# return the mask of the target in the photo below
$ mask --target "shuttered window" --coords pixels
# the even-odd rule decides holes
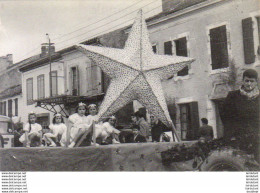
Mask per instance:
[[[3,102],[0,102],[0,115],[3,115]]]
[[[45,97],[45,88],[44,79],[44,75],[39,75],[37,78],[37,86],[38,98],[40,99]]]
[[[26,86],[27,100],[27,105],[33,104],[33,78],[30,78],[26,80]]]
[[[181,132],[181,136],[182,140],[193,140],[197,139],[198,136],[199,120],[198,103],[196,102],[190,102],[192,103],[181,104],[179,105],[180,111],[180,116]]]
[[[57,71],[53,71],[49,74],[52,74],[50,75],[51,81],[51,86],[50,91],[51,95],[49,96],[54,96],[58,95],[58,80]]]
[[[15,104],[15,116],[18,116],[18,99],[17,98],[14,100]]]
[[[11,117],[13,116],[12,107],[13,109],[12,100],[8,100],[8,116]]]
[[[253,23],[252,18],[247,18],[242,20],[242,24],[243,40],[244,52],[244,56],[245,64],[250,64],[255,62],[255,54],[254,45],[253,28]]]
[[[228,67],[228,52],[227,37],[226,26],[224,25],[219,27],[211,29],[210,32],[210,37],[211,55],[212,67],[213,71],[215,69],[225,68]]]
[[[76,67],[72,67],[71,70],[71,83],[72,95],[75,96],[79,95],[79,73],[78,66],[74,66]]]
[[[165,55],[172,55],[172,42],[170,41],[166,42],[164,44],[164,51]]]
[[[93,61],[90,66],[86,68],[87,74],[87,94],[90,95],[96,95],[101,93],[106,90],[106,88],[107,82],[106,84],[107,78],[101,70],[99,66],[97,66]]]
[[[176,51],[176,55],[178,56],[182,56],[186,57],[188,56],[187,45],[187,41],[186,37],[185,37],[178,39],[174,40]],[[188,66],[186,66],[186,67],[182,69],[182,70],[177,73],[178,76],[183,76],[188,75]]]
[[[6,102],[7,101],[3,102],[3,115],[7,116],[5,115],[7,115],[6,108]]]

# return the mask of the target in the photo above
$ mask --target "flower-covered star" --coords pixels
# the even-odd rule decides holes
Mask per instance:
[[[179,71],[195,60],[187,57],[182,57],[163,55],[154,54],[149,39],[147,27],[141,9],[133,25],[124,49],[109,48],[103,47],[83,45],[78,45],[77,48],[91,59],[110,77],[111,81],[104,99],[99,109],[99,113],[98,114],[100,118],[107,117],[113,114],[126,105],[134,100],[138,101],[147,109],[149,113],[158,118],[168,126],[172,126],[172,121],[169,115],[161,83],[161,80],[171,77],[175,73]]]

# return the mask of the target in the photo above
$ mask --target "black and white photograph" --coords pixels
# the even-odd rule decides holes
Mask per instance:
[[[141,182],[135,176],[158,174],[148,183],[164,187],[155,192],[166,191],[166,180],[159,185],[160,175],[191,175],[182,186],[191,183],[189,179],[210,175],[200,180],[205,181],[214,174],[217,176],[233,174],[242,176],[241,192],[251,193],[258,192],[258,173],[260,169],[259,105],[260,45],[260,0],[254,0],[74,0],[23,0],[2,0],[0,4],[0,170],[2,174],[2,192],[34,192],[38,189],[30,190],[30,186],[19,189],[22,185],[10,187],[4,185],[6,179],[27,179],[27,184],[30,175],[35,176],[67,175],[72,179],[77,175],[87,175],[90,180],[97,173],[109,177],[109,175],[135,175],[128,180],[129,185]],[[79,189],[66,190],[56,189],[54,192],[80,192]],[[114,185],[114,191],[124,191]],[[183,189],[175,192],[187,192]],[[112,180],[109,185],[116,183]]]

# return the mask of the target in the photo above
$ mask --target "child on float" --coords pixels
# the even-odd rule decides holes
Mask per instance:
[[[51,133],[45,133],[43,137],[44,141],[45,139],[46,144],[49,143],[50,143],[49,147],[55,147],[57,146],[55,142],[61,143],[59,144],[63,147],[64,147],[66,143],[66,136],[67,128],[65,124],[64,125],[64,120],[61,114],[57,113],[58,114],[55,114],[53,119],[52,124],[49,125],[49,127],[51,131]]]
[[[89,114],[87,117],[89,125],[91,125],[93,121],[94,122],[95,132],[96,138],[101,138],[102,141],[101,144],[107,144],[106,139],[108,138],[106,137],[112,136],[113,143],[119,143],[115,138],[114,132],[115,133],[120,133],[119,131],[114,128],[115,122],[115,117],[109,118],[107,123],[98,122],[98,117],[97,113],[98,113],[97,105],[95,104],[91,104],[88,106]]]
[[[94,121],[95,133],[97,139],[99,137],[104,138],[101,136],[105,136],[103,135],[104,133],[104,129],[102,125],[102,122],[99,122],[98,124],[98,114],[97,116],[98,112],[97,105],[95,104],[90,104],[88,107],[88,109],[89,115],[87,116],[88,122],[91,125]],[[93,137],[92,140],[93,141],[94,141]],[[103,140],[102,141],[103,143]],[[93,143],[92,144],[93,146]]]
[[[85,115],[87,109],[86,108],[86,104],[82,103],[79,103],[77,108],[76,109],[76,113],[73,114],[69,116],[68,121],[69,119],[69,124],[68,128],[67,139],[69,142],[70,143],[68,147],[72,148],[73,147],[77,144],[76,143],[80,136],[82,136],[85,132],[91,125],[90,118],[86,116]]]
[[[23,129],[25,133],[19,139],[21,143],[25,144],[26,147],[33,147],[42,146],[42,127],[40,124],[36,123],[36,118],[37,118],[35,113],[33,112],[32,112],[28,114],[28,123],[26,123]]]
[[[116,118],[113,114],[111,117],[109,117],[107,121],[102,124],[102,125],[104,128],[105,133],[103,139],[103,143],[107,138],[107,137],[111,136],[112,138],[112,142],[113,144],[117,144],[121,143],[119,141],[119,137],[118,139],[120,132],[120,131],[115,128],[116,122]]]

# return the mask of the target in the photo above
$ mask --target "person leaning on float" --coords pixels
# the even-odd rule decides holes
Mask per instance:
[[[258,74],[254,69],[249,69],[243,72],[243,76],[242,85],[239,90],[230,91],[227,96],[224,103],[222,116],[222,120],[224,127],[224,138],[233,141],[237,141],[239,146],[246,149],[251,148],[254,154],[257,161],[259,162],[259,102],[260,96],[259,98],[258,78]]]

